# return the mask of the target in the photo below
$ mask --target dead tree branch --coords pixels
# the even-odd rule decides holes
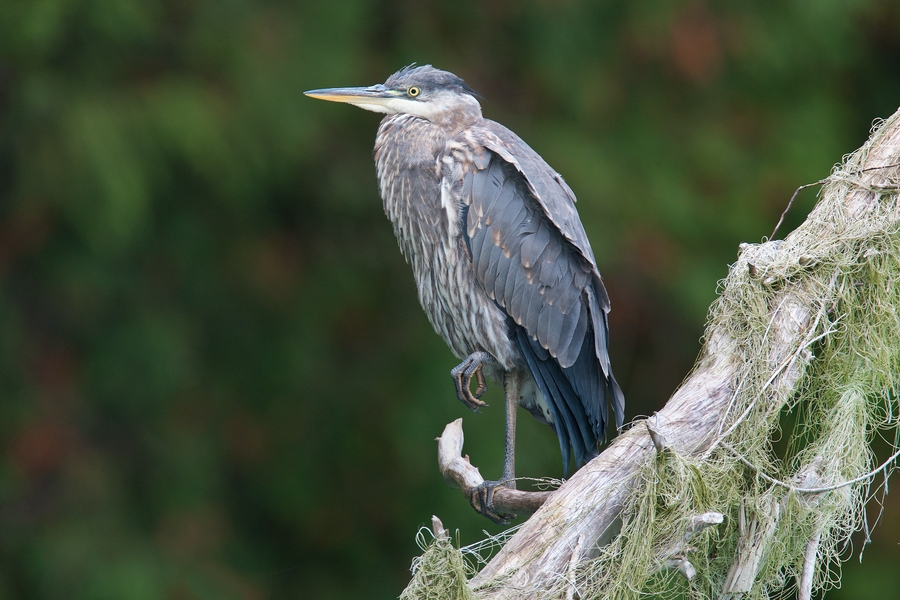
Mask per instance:
[[[439,469],[448,485],[461,489],[464,495],[469,498],[474,490],[485,482],[477,468],[470,463],[468,456],[463,457],[461,453],[464,439],[462,427],[462,419],[457,419],[446,426],[442,434],[437,440]],[[493,493],[493,506],[498,513],[533,514],[546,500],[552,492],[546,491],[531,492],[501,487],[496,487]]]
[[[633,427],[620,435],[602,454],[579,470],[559,490],[534,496],[522,491],[508,498],[498,489],[494,499],[501,511],[524,511],[522,504],[541,507],[469,583],[477,598],[538,598],[574,569],[573,565],[592,557],[619,532],[621,508],[640,481],[639,473],[657,451],[650,432],[664,439],[667,448],[682,456],[703,457],[721,445],[749,412],[761,406],[780,406],[792,395],[812,356],[809,347],[823,335],[819,323],[833,306],[834,278],[831,286],[801,294],[792,282],[767,280],[767,264],[780,253],[778,241],[744,246],[733,269],[743,269],[753,277],[761,277],[766,285],[781,286],[771,309],[768,331],[770,373],[761,396],[737,415],[735,399],[742,385],[740,375],[744,352],[727,330],[713,328],[707,332],[704,349],[691,375],[653,419],[651,427]],[[879,190],[889,188],[897,179],[897,166],[900,161],[900,111],[869,140],[861,166],[841,202],[845,219],[870,219]],[[738,597],[751,586],[759,563],[754,554],[755,538],[766,536],[771,522],[778,519],[779,503],[771,501],[772,515],[747,515],[741,529],[743,554],[739,547],[725,596]],[[449,425],[441,439],[441,472],[456,486],[466,490],[483,482],[476,468],[460,456],[463,436],[459,422]],[[834,228],[834,223],[820,222],[815,209],[806,221],[809,227]],[[804,566],[804,589],[808,589],[813,566]],[[808,554],[814,558],[819,539],[810,539]],[[798,261],[801,266],[816,259],[804,256]],[[872,228],[884,226],[873,217]]]

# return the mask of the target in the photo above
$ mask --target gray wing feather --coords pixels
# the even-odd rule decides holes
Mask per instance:
[[[499,297],[496,283],[499,278],[504,275],[503,270],[505,266],[502,254],[502,250],[495,245],[491,250],[490,264],[485,274],[485,280],[495,282],[488,291],[491,298],[497,300]]]
[[[470,245],[472,249],[472,253],[473,265],[475,269],[476,276],[480,281],[484,281],[490,260],[491,250],[493,246],[489,234],[489,227],[482,227],[477,229],[475,235],[471,238]],[[469,215],[474,211],[470,210]]]
[[[522,295],[516,291],[516,285],[520,280],[524,279],[519,269],[511,268],[507,270],[507,275],[505,279],[502,283],[503,292],[502,296],[506,299],[510,311],[517,310],[513,307],[519,306],[522,299]],[[523,233],[528,234],[531,223],[525,223],[521,229]],[[510,250],[512,257],[515,248],[511,247]]]
[[[543,304],[543,299],[540,293],[539,284],[531,284],[528,290],[525,300],[524,312],[522,316],[523,321],[522,324],[525,329],[532,338],[536,339],[538,331],[538,321],[541,308]]]
[[[522,266],[529,269],[533,268],[542,253],[546,248],[551,239],[549,228],[545,219],[541,218],[535,232],[525,238],[522,244],[520,259]]]
[[[531,294],[531,284],[528,283],[527,275],[524,271],[520,272],[510,270],[515,273],[515,281],[510,298],[510,301],[508,306],[511,316],[517,324],[522,325],[524,324],[523,314],[525,314]]]
[[[604,372],[607,376],[611,375],[611,369],[608,354],[608,332],[606,311],[602,311],[593,287],[587,289],[589,301],[589,308],[591,312],[592,319],[603,326],[596,327],[600,330],[601,335],[595,335],[595,352],[599,358]]]
[[[565,336],[561,336],[560,343],[561,347],[566,348],[565,352],[560,354],[560,360],[562,364],[574,364],[574,363],[582,350],[583,340],[593,335],[592,330],[594,327],[589,309],[585,306],[585,302],[583,296],[574,302],[571,312],[572,316],[566,322],[574,322],[569,336],[567,330]]]
[[[558,354],[558,348],[550,344],[551,335],[550,326],[551,315],[555,313],[559,314],[561,312],[556,307],[550,304],[544,298],[538,318],[538,327],[536,332],[536,336],[541,345],[549,350],[555,358]]]
[[[561,272],[558,267],[557,261],[563,248],[562,244],[553,244],[547,246],[539,259],[537,269],[539,279],[550,286],[556,285],[561,277]]]
[[[467,232],[470,238],[474,236],[473,227],[483,227],[488,223],[485,223],[484,214],[489,214],[492,209],[495,202],[503,191],[502,180],[498,180],[492,174],[488,177],[473,177],[471,196],[483,199],[480,204],[473,207],[476,215],[469,215],[469,228]]]

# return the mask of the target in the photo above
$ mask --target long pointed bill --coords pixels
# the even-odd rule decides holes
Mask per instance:
[[[346,103],[377,112],[386,112],[385,105],[399,96],[398,92],[388,89],[382,83],[367,87],[333,88],[311,90],[303,93],[310,97],[328,101]]]

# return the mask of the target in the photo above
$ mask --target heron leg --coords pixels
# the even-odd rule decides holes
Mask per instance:
[[[511,489],[516,489],[515,474],[515,454],[516,420],[519,396],[521,392],[522,382],[522,373],[517,370],[505,372],[504,379],[504,384],[506,399],[505,453],[503,473],[500,482]]]
[[[515,458],[516,412],[523,381],[523,372],[516,370],[505,372],[504,379],[506,403],[505,452],[503,472],[500,481],[486,481],[474,489],[469,498],[471,504],[476,511],[499,524],[505,524],[516,515],[498,513],[493,506],[493,492],[496,487],[516,488],[515,475]]]
[[[478,412],[478,409],[488,405],[479,399],[487,389],[482,367],[486,364],[496,363],[495,359],[485,351],[476,351],[471,354],[460,364],[451,370],[458,399],[473,411]],[[476,380],[477,386],[474,393],[470,390],[470,385],[473,378]]]

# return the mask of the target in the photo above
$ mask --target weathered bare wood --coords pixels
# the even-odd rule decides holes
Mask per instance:
[[[749,594],[766,558],[764,555],[787,509],[792,493],[823,488],[830,482],[823,479],[821,472],[826,461],[823,456],[816,456],[807,464],[800,468],[790,482],[774,487],[756,502],[756,506],[752,508],[742,504],[739,515],[739,537],[734,559],[719,596],[719,600],[739,600]],[[799,600],[810,600],[816,565],[815,561],[821,537],[821,530],[816,530],[807,542],[798,594]],[[824,492],[805,493],[803,500],[811,511],[816,509],[823,496]]]
[[[606,451],[576,472],[538,511],[470,583],[474,590],[484,589],[479,598],[533,598],[552,585],[558,573],[563,573],[580,536],[595,543],[585,543],[580,560],[592,556],[596,548],[607,543],[618,531],[618,516],[644,462],[652,457],[655,448],[646,427],[634,427],[618,437]],[[662,434],[675,452],[692,453],[708,447],[724,410],[728,405],[734,388],[733,380],[739,360],[737,347],[727,335],[719,334],[708,340],[706,353],[694,374],[676,393],[664,409],[654,416],[654,430]]]
[[[758,502],[751,515],[747,514],[752,508],[742,504],[739,515],[739,537],[736,555],[722,588],[720,600],[738,600],[751,591],[764,559],[764,553],[776,531],[782,512],[782,504],[773,494],[769,494]]]
[[[647,427],[634,427],[620,435],[602,454],[586,465],[552,495],[535,514],[469,584],[479,598],[537,598],[568,571],[574,550],[580,548],[580,561],[595,555],[597,548],[606,544],[619,531],[618,517],[624,502],[639,481],[638,472],[656,451]],[[653,419],[653,428],[675,453],[700,456],[721,440],[724,428],[738,416],[730,414],[742,357],[739,346],[725,331],[714,330],[707,333],[707,342],[692,374]],[[830,307],[826,289],[814,301],[804,300],[787,286],[772,305],[770,348],[771,376],[763,402],[792,392],[811,357],[805,346],[811,343],[818,317]],[[851,187],[843,201],[846,219],[867,219],[876,201],[874,192],[887,175],[897,172],[883,167],[900,163],[900,111],[884,127],[868,147],[858,185]],[[735,267],[746,269],[751,275],[766,277],[767,255],[778,254],[778,244],[745,245]],[[807,220],[817,227],[815,210]]]
[[[687,559],[687,554],[694,549],[689,544],[692,539],[703,530],[721,524],[724,520],[724,515],[717,512],[707,512],[691,518],[680,540],[660,551],[658,561],[661,569],[676,569],[690,581],[696,574],[696,570],[692,563]]]
[[[449,539],[449,534],[443,525],[442,521],[435,515],[432,515],[432,532],[436,540],[445,540]]]
[[[798,593],[798,600],[811,600],[812,596],[812,590],[816,565],[816,558],[819,548],[822,532],[817,530],[808,541],[804,555],[804,563]]]
[[[461,417],[447,425],[438,440],[438,456],[439,468],[446,482],[452,487],[460,488],[467,498],[471,498],[473,491],[485,482],[478,469],[470,463],[469,458],[461,455],[464,440]],[[499,513],[532,514],[545,502],[552,492],[546,491],[531,492],[503,487],[496,487],[493,492],[493,508]]]

